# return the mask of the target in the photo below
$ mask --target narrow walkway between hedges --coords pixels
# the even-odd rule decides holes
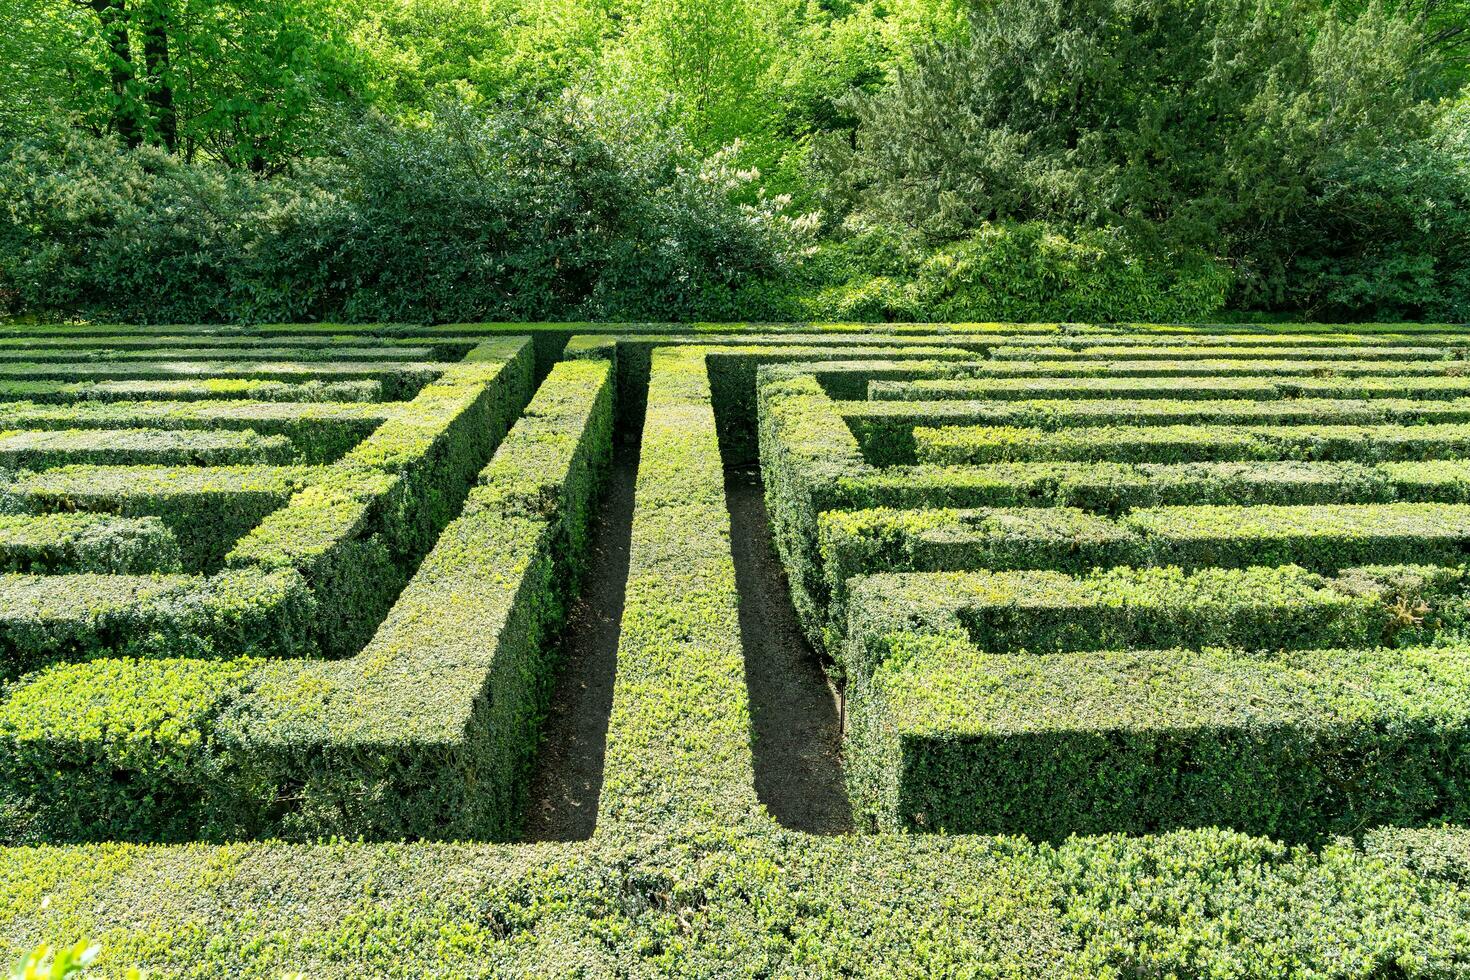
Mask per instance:
[[[759,799],[782,825],[790,829],[821,834],[838,834],[851,830],[851,816],[841,767],[839,718],[836,703],[820,661],[797,624],[785,576],[770,535],[762,481],[757,469],[739,469],[726,472],[726,499],[732,522],[732,546],[739,597],[739,615],[754,736],[755,782]]]
[[[562,662],[532,774],[523,838],[528,841],[573,841],[590,839],[595,827],[603,778],[606,735],[613,697],[617,655],[627,579],[637,466],[637,445],[617,444],[607,483],[590,528],[587,572],[580,595],[570,610],[562,641]]]

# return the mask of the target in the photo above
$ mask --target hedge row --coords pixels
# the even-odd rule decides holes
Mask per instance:
[[[289,438],[301,463],[322,463],[337,459],[363,439],[398,409],[402,403],[340,402],[293,403],[232,400],[93,402],[65,405],[36,405],[24,402],[0,402],[0,429],[39,430],[43,431],[88,428],[123,429],[248,429],[262,435],[279,435]]]
[[[732,827],[760,812],[755,790],[750,721],[722,462],[706,350],[690,346],[661,348],[653,352],[638,474],[625,605],[617,661],[617,680],[607,733],[598,827],[613,825],[638,834],[692,824]]]
[[[551,687],[554,639],[581,565],[589,513],[611,453],[613,386],[607,363],[577,362],[555,367],[472,489],[462,514],[446,528],[365,650],[350,660],[334,663],[265,665],[253,676],[252,689],[223,714],[217,736],[229,749],[251,808],[289,792],[297,797],[289,812],[258,811],[247,821],[296,838],[335,834],[399,837],[506,839],[518,831],[528,766]]]
[[[842,583],[855,576],[882,572],[1038,569],[1077,573],[1108,566],[1240,567],[1294,564],[1322,572],[1375,563],[1461,564],[1470,556],[1470,505],[1401,503],[1395,504],[1288,506],[1194,506],[1138,509],[1115,521],[1072,508],[1013,508],[829,511],[820,515],[818,526],[819,553],[828,596],[840,594]]]
[[[1160,399],[1238,399],[1267,400],[1286,398],[1372,399],[1385,398],[1427,400],[1470,398],[1470,376],[1344,377],[1298,377],[1273,375],[1263,370],[1258,376],[1058,377],[975,377],[970,367],[945,374],[941,369],[932,370],[927,376],[909,380],[897,380],[876,375],[864,392],[833,396],[857,400],[865,397],[885,401],[1091,399],[1101,398]]]
[[[1180,827],[1225,826],[1293,841],[1314,841],[1367,826],[1470,818],[1470,651],[1461,649],[1328,650],[1254,656],[1230,650],[1078,653],[1021,657],[987,654],[960,633],[904,634],[888,637],[889,659],[852,685],[848,772],[855,808],[879,827],[1023,835],[1057,842],[1073,834],[1146,833]]]
[[[996,361],[1086,359],[1182,360],[1200,357],[1219,359],[1253,358],[1304,361],[1359,361],[1389,358],[1432,360],[1445,359],[1456,350],[1439,345],[1434,346],[1321,344],[1299,345],[1278,343],[1269,345],[1245,345],[1105,344],[1068,347],[1049,345],[991,347],[989,357]]]
[[[1382,828],[1308,848],[1213,828],[1140,836],[1082,837],[1054,845],[988,837],[704,832],[639,843],[620,836],[584,844],[534,846],[330,843],[171,847],[96,846],[0,850],[0,875],[9,885],[0,925],[8,946],[31,948],[40,937],[91,936],[102,948],[94,970],[111,977],[136,964],[155,974],[274,980],[297,970],[313,977],[652,975],[698,978],[725,976],[733,962],[769,976],[980,976],[993,980],[1167,976],[1270,980],[1305,977],[1429,979],[1462,973],[1470,942],[1462,926],[1470,917],[1470,831],[1445,828]]]
[[[878,468],[868,462],[842,413],[848,407],[834,401],[804,364],[762,369],[760,416],[762,462],[775,541],[788,572],[795,608],[812,642],[828,647],[824,614],[829,584],[817,551],[817,515],[826,509],[1073,506],[1106,513],[1159,505],[1365,503],[1399,501],[1470,502],[1470,464],[1451,460],[1368,465],[1344,462],[1270,461],[1157,464],[1036,462],[965,466],[924,465]],[[1362,431],[1328,429],[1329,447],[1363,452],[1364,443],[1350,438]],[[1382,430],[1399,441],[1445,430],[1438,426]],[[1092,430],[1073,430],[1074,444],[1086,453]],[[1057,439],[1055,434],[1026,432],[1037,440]],[[1325,431],[1304,428],[1285,430],[1292,435]],[[1194,429],[1180,445],[1193,450]]]
[[[1284,393],[1272,379],[1259,377],[1206,377],[1168,378],[1087,377],[1079,378],[1002,378],[934,377],[911,380],[874,379],[867,386],[866,397],[876,401],[985,400],[992,401],[1016,401],[1111,398],[1188,400],[1243,399],[1267,401],[1283,397]],[[1470,393],[1470,378],[1465,389]]]
[[[61,573],[131,574],[180,571],[180,550],[174,535],[161,521],[151,517],[134,518],[92,514],[56,514],[40,516],[0,516],[0,573],[56,574]]]
[[[983,426],[915,427],[913,433],[917,462],[944,465],[1044,460],[1158,463],[1259,460],[1398,461],[1453,459],[1470,455],[1470,424],[1428,424],[1415,426],[1383,425],[1298,425],[1294,426],[1224,425],[1095,426],[1053,431],[1011,426]],[[868,452],[868,456],[890,451],[890,442]]]
[[[126,364],[133,361],[208,361],[236,363],[256,361],[337,362],[355,362],[425,361],[434,359],[435,351],[429,347],[346,346],[331,348],[312,346],[248,345],[200,347],[158,347],[140,350],[114,349],[96,346],[84,351],[62,347],[0,348],[0,363],[67,363],[85,358],[89,363]]]
[[[1339,462],[1265,461],[1213,463],[1152,464],[1046,462],[948,466],[926,465],[870,469],[840,479],[824,493],[828,506],[852,509],[895,507],[1073,506],[1107,514],[1151,506],[1207,504],[1271,504],[1294,505],[1345,503],[1428,502],[1470,503],[1470,460],[1433,460],[1370,464]]]
[[[969,427],[1019,428],[1061,433],[1073,428],[1100,429],[1170,428],[1179,431],[1192,425],[1217,429],[1221,427],[1305,426],[1462,425],[1470,418],[1470,399],[1439,401],[1400,400],[1292,399],[1269,401],[1234,400],[1089,400],[901,402],[897,401],[837,402],[837,410],[857,436],[869,461],[877,465],[911,464],[917,456],[915,430]]]
[[[1109,376],[1114,377],[1227,376],[1304,376],[1348,378],[1366,376],[1460,376],[1470,373],[1470,366],[1459,360],[1361,360],[1339,361],[1279,360],[1254,355],[1246,358],[1209,358],[1176,360],[1112,359],[985,361],[975,371],[976,376],[1023,377]]]
[[[1224,646],[1255,650],[1376,645],[1401,625],[1387,600],[1401,592],[1414,592],[1407,600],[1454,601],[1462,587],[1458,573],[1429,566],[1386,566],[1330,578],[1294,566],[1256,568],[1211,568],[1188,571],[1173,567],[1100,569],[1076,576],[1050,571],[979,571],[872,575],[848,580],[841,662],[849,677],[868,674],[889,654],[872,619],[880,613],[863,610],[879,592],[888,594],[881,615],[908,615],[909,622],[926,621],[964,630],[977,646],[990,653],[1043,653],[1117,649]],[[856,645],[851,635],[870,637]]]
[[[118,465],[183,465],[284,464],[292,461],[295,450],[290,439],[281,435],[261,435],[250,429],[234,430],[165,430],[135,429],[73,429],[0,432],[0,468],[38,470],[73,464]]]
[[[224,558],[227,568],[292,569],[300,573],[321,600],[317,624],[319,644],[329,657],[354,654],[371,636],[422,557],[460,507],[475,477],[531,396],[532,370],[530,344],[514,340],[489,342],[465,361],[445,369],[440,380],[428,385],[332,467],[242,537]]]
[[[24,400],[40,404],[70,404],[89,401],[132,401],[139,400],[188,401],[204,399],[249,399],[255,401],[298,402],[375,402],[383,400],[383,382],[376,380],[283,382],[242,379],[204,379],[200,380],[120,381],[84,381],[14,380],[0,382],[0,401]]]
[[[1101,425],[1260,424],[1285,425],[1308,424],[1393,424],[1458,423],[1470,420],[1470,397],[1432,401],[1396,398],[1359,399],[1298,398],[1267,400],[1224,398],[1210,400],[1161,398],[1136,401],[1120,397],[1101,399],[1047,399],[1043,400],[906,402],[889,401],[839,403],[839,409],[856,429],[874,426],[954,425],[1003,425],[1057,429]]]
[[[188,839],[196,837],[359,835],[380,838],[501,838],[515,834],[520,814],[525,772],[549,688],[551,644],[577,569],[566,556],[583,541],[588,512],[611,447],[612,389],[608,365],[586,362],[555,370],[470,492],[464,511],[444,531],[365,650],[348,660],[205,661],[116,659],[52,669],[17,684],[0,710],[0,781],[34,818],[24,831],[50,839]],[[89,704],[85,713],[35,709],[37,704]]]
[[[310,656],[317,649],[311,635],[318,605],[300,577],[292,572],[233,571],[210,577],[170,574],[130,575],[0,575],[0,678],[7,678],[57,662],[72,662],[112,656],[151,658],[170,657],[225,658],[246,655],[266,657]]]
[[[157,518],[171,531],[186,570],[216,572],[237,540],[325,472],[319,468],[291,466],[154,466],[132,467],[100,466],[69,466],[21,475],[0,489],[0,510],[36,513],[66,513],[113,514],[128,518]]]
[[[377,381],[383,388],[385,397],[391,400],[406,400],[445,371],[445,364],[417,362],[266,362],[243,364],[229,361],[175,362],[83,362],[66,363],[0,362],[0,382],[47,380],[58,382],[213,380],[250,380],[301,383],[309,381]]]

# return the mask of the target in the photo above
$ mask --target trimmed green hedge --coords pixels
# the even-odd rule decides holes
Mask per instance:
[[[212,739],[205,735],[225,698],[246,683],[252,660],[142,659],[105,659],[42,671],[11,687],[0,705],[0,791],[25,802],[6,820],[0,815],[0,838],[8,842],[128,839],[184,842],[198,835],[198,805],[225,777]]]
[[[848,582],[845,655],[848,676],[868,674],[890,654],[882,645],[885,628],[875,617],[891,617],[900,623],[928,622],[939,628],[964,630],[978,647],[990,653],[1040,653],[1139,648],[1227,646],[1255,650],[1360,647],[1380,643],[1395,619],[1384,599],[1405,580],[1405,574],[1389,568],[1369,577],[1359,573],[1334,580],[1295,566],[1244,569],[1114,568],[1074,576],[1048,571],[909,573],[864,576]],[[1425,595],[1459,587],[1458,583],[1418,583]]]
[[[323,475],[267,516],[234,546],[224,560],[229,568],[296,569],[319,598],[318,641],[327,656],[347,656],[357,652],[372,635],[417,564],[461,505],[476,475],[530,398],[532,367],[530,343],[520,340],[490,342],[461,364],[444,369],[443,378],[427,386]]]
[[[204,361],[236,363],[256,361],[344,362],[361,362],[426,361],[434,359],[435,350],[431,347],[377,346],[345,346],[329,347],[298,345],[289,346],[245,343],[229,346],[162,346],[145,349],[108,349],[107,360],[121,364],[137,361],[171,362]],[[22,349],[0,349],[0,363],[64,363],[77,361],[78,351],[70,348],[45,346]]]
[[[1256,656],[1230,651],[1110,652],[1023,657],[990,655],[955,634],[898,634],[887,639],[889,659],[852,686],[849,776],[856,808],[879,826],[980,833],[1017,833],[1043,840],[1061,840],[1072,834],[1145,833],[1179,827],[1222,825],[1290,840],[1314,840],[1376,824],[1470,817],[1470,652],[1464,649],[1315,651]]]
[[[1038,569],[1078,573],[1109,566],[1243,567],[1294,564],[1322,572],[1375,563],[1458,565],[1470,555],[1470,505],[1400,503],[1394,504],[1289,506],[1194,506],[1139,509],[1115,521],[1068,507],[827,511],[818,518],[819,559],[827,596],[839,603],[845,581],[855,576],[886,572]]]
[[[1069,376],[1150,377],[1191,376],[1202,377],[1277,376],[1341,377],[1346,378],[1373,376],[1458,376],[1466,372],[1466,362],[1457,360],[1360,360],[1342,361],[1274,360],[1266,353],[1254,353],[1248,358],[1207,358],[1180,360],[1110,359],[986,361],[976,376],[1013,377],[1064,377]]]
[[[180,571],[179,545],[170,530],[161,521],[150,517],[136,518],[89,514],[54,514],[39,516],[0,516],[0,572],[40,574],[77,573],[103,573],[130,574]]]
[[[325,463],[342,456],[398,410],[401,404],[334,402],[298,403],[199,400],[182,402],[110,402],[94,401],[62,406],[36,405],[24,402],[0,402],[0,429],[51,430],[89,429],[248,430],[264,435],[282,435],[290,439],[300,463]]]
[[[1104,343],[1070,348],[1051,346],[998,346],[990,349],[989,356],[996,361],[1118,358],[1160,360],[1180,360],[1199,357],[1218,359],[1267,358],[1300,361],[1357,361],[1391,358],[1434,360],[1444,358],[1449,351],[1440,346],[1316,344],[1306,346],[1281,343],[1266,345],[1218,345],[1130,344],[1118,345]]]
[[[212,431],[140,429],[65,429],[53,431],[22,431],[0,432],[0,468],[38,470],[73,464],[117,465],[222,465],[252,463],[291,463],[295,451],[289,438],[278,435],[261,435],[249,429]]]
[[[41,513],[86,512],[136,518],[158,518],[172,532],[186,570],[212,572],[218,569],[237,540],[306,486],[325,475],[319,468],[287,466],[238,466],[216,467],[172,466],[117,467],[103,466],[70,466],[22,475],[0,489],[5,509]]]
[[[93,819],[36,823],[49,839],[184,839],[195,837],[362,835],[380,838],[504,838],[515,834],[523,807],[525,777],[550,688],[554,636],[579,571],[589,513],[611,446],[613,415],[611,365],[588,361],[557,367],[481,475],[460,516],[448,525],[365,650],[347,661],[274,660],[224,667],[203,661],[171,661],[162,665],[115,659],[56,669],[24,682],[0,712],[0,739],[8,716],[15,719],[10,735],[19,760],[3,789],[28,801],[23,812],[94,812]],[[94,706],[69,722],[59,711],[29,725],[35,700],[62,695]],[[150,693],[150,682],[166,682],[189,693]]]
[[[1225,398],[1266,400],[1287,398],[1444,400],[1470,397],[1470,375],[1441,375],[1318,377],[1276,374],[1273,367],[1262,366],[1255,376],[1239,375],[1051,376],[985,376],[985,363],[934,367],[913,380],[894,380],[876,371],[865,392],[847,387],[842,394],[832,391],[835,398],[903,401],[1078,399],[1110,397],[1137,399],[1208,399]]]
[[[722,462],[706,350],[693,346],[660,348],[653,353],[636,491],[629,569],[617,662],[617,681],[607,733],[598,827],[613,825],[635,833],[650,833],[695,823],[723,826],[737,825],[761,812],[755,790],[749,712]]]
[[[875,380],[869,383],[866,396],[873,400],[923,401],[946,400],[987,400],[991,401],[1112,398],[1184,400],[1247,399],[1266,401],[1284,397],[1274,379],[1245,377],[1207,377],[1166,378],[1089,377],[1079,378],[975,378],[971,377],[931,378],[909,381]]]
[[[59,661],[77,661],[109,656],[227,658],[248,655],[266,657],[308,656],[316,651],[311,635],[317,604],[299,576],[289,571],[268,574],[237,570],[210,577],[178,575],[0,575],[0,677],[10,677]]]
[[[1295,564],[1326,572],[1369,563],[1463,564],[1470,555],[1470,506],[1460,504],[1397,503],[1384,505],[1262,506],[1194,506],[1136,510],[1121,520],[1120,525],[1141,536],[1148,562],[1196,567]]]
[[[421,362],[303,362],[286,360],[278,362],[240,363],[225,361],[134,362],[82,361],[67,363],[0,362],[0,382],[47,380],[58,382],[208,380],[252,380],[300,383],[311,381],[377,381],[383,388],[384,396],[390,400],[404,400],[413,397],[421,387],[439,377],[447,365]]]
[[[1040,460],[1102,461],[1147,463],[1303,459],[1375,462],[1456,458],[1470,454],[1470,424],[1408,426],[1380,425],[1213,426],[1209,425],[1111,426],[1065,429],[1057,432],[1017,427],[918,427],[913,430],[917,461],[941,465]]]
[[[1433,401],[1395,398],[1363,399],[1300,398],[1271,400],[1226,399],[1148,399],[1137,401],[1124,396],[1106,399],[1057,399],[1043,400],[838,403],[838,410],[865,442],[870,429],[957,425],[1015,426],[1060,429],[1088,426],[1212,425],[1395,424],[1454,423],[1470,420],[1470,398]]]
[[[356,658],[332,664],[264,664],[252,677],[251,688],[220,720],[216,736],[231,759],[238,812],[216,818],[222,823],[297,837],[337,834],[397,837],[505,839],[517,833],[523,806],[525,776],[550,688],[554,638],[579,572],[589,513],[612,448],[613,392],[610,364],[579,360],[555,367],[471,492],[462,514],[446,528],[370,642]]]
[[[88,401],[131,401],[138,400],[189,401],[205,399],[248,399],[256,401],[294,402],[375,402],[383,400],[383,382],[376,380],[284,382],[241,379],[205,379],[201,380],[119,381],[86,381],[14,380],[0,382],[0,400],[22,400],[42,404],[69,404]]]

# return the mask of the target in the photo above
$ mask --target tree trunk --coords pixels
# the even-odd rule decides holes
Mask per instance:
[[[143,42],[145,63],[149,84],[147,100],[152,110],[159,139],[170,152],[176,152],[178,145],[178,125],[172,85],[168,25],[159,4],[149,4]]]
[[[131,149],[141,144],[143,136],[141,122],[132,101],[130,89],[134,76],[130,39],[127,27],[127,13],[124,0],[90,0],[90,5],[99,18],[107,35],[107,41],[111,56],[109,71],[115,102],[112,108],[112,128]]]

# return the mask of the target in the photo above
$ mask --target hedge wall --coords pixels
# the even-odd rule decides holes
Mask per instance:
[[[86,514],[56,514],[40,516],[0,516],[0,572],[44,575],[66,573],[136,574],[150,572],[175,572],[180,570],[179,546],[170,530],[155,518],[133,518]]]
[[[275,650],[240,650],[263,659],[244,661],[106,659],[32,675],[10,690],[0,710],[0,742],[9,747],[13,766],[0,768],[0,793],[26,801],[19,811],[33,816],[11,834],[42,833],[46,839],[180,839],[342,834],[380,838],[503,838],[515,834],[522,808],[524,778],[549,689],[553,641],[579,566],[567,556],[584,541],[588,511],[610,451],[613,411],[609,365],[583,361],[555,369],[482,475],[459,516],[446,528],[365,650],[342,661],[268,659]],[[85,713],[35,710],[60,698],[90,705]],[[228,572],[206,582],[255,573]]]
[[[319,468],[290,466],[145,466],[141,467],[71,466],[24,474],[0,488],[0,509],[42,514],[83,513],[112,514],[130,518],[157,518],[171,531],[187,571],[216,572],[237,540],[302,489],[325,475]]]
[[[986,654],[961,634],[900,634],[888,639],[889,659],[853,684],[849,775],[855,806],[879,826],[980,833],[1016,833],[1057,842],[1073,834],[1148,833],[1180,827],[1217,825],[1294,841],[1310,841],[1375,825],[1470,817],[1470,651],[1462,649],[1331,650],[1252,656],[1229,650],[1076,653],[1019,657]]]
[[[224,560],[231,568],[296,569],[319,597],[318,641],[329,656],[348,656],[360,649],[384,616],[419,561],[460,506],[475,476],[530,397],[532,366],[529,342],[490,342],[467,363],[444,369],[442,378],[423,389],[332,468],[269,515],[235,544]]]
[[[945,465],[1014,461],[1069,460],[1149,463],[1305,459],[1372,462],[1447,459],[1470,455],[1470,424],[1427,424],[1412,426],[1386,425],[1208,425],[1098,426],[1050,432],[1034,428],[953,426],[940,428],[921,426],[912,429],[918,462]]]
[[[0,382],[0,399],[29,401],[39,404],[71,404],[90,401],[131,401],[138,400],[189,401],[205,399],[247,399],[255,401],[300,402],[374,402],[383,400],[384,384],[379,380],[290,382],[208,378],[199,380],[121,381],[90,381],[14,380]]]
[[[290,439],[279,435],[260,435],[249,429],[234,431],[210,431],[135,429],[70,429],[55,431],[20,431],[0,432],[0,468],[38,470],[72,464],[123,465],[178,465],[281,464],[293,461],[294,449]]]

